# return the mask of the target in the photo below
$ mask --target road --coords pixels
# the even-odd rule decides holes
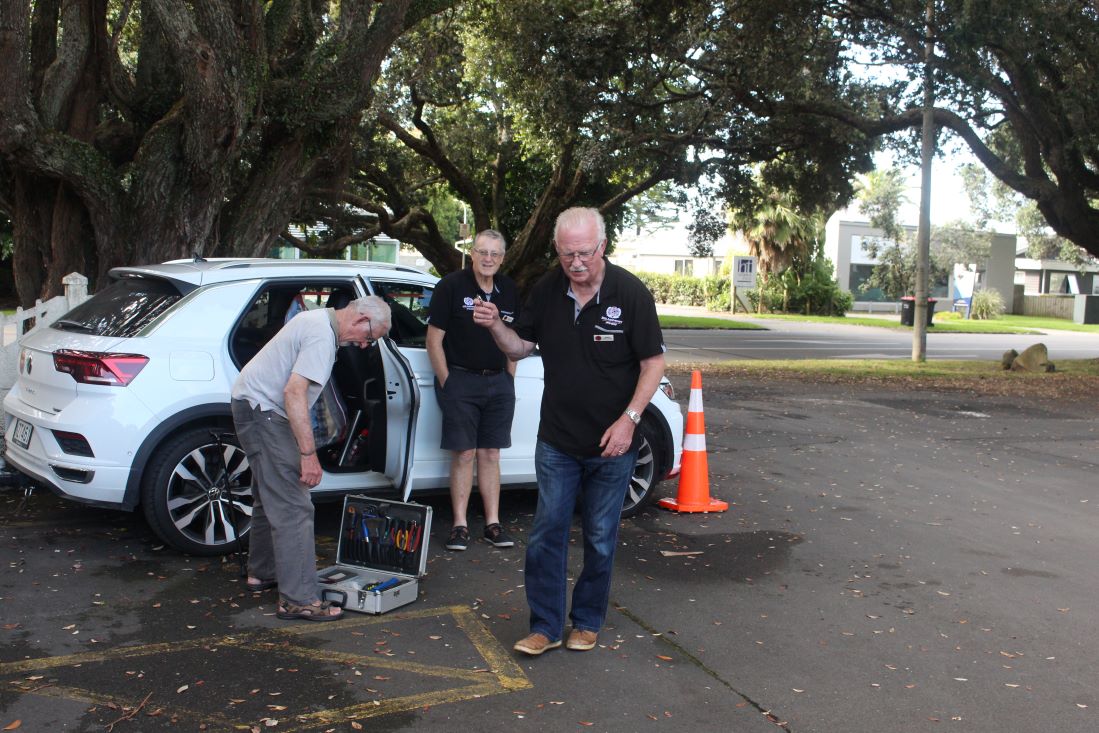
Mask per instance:
[[[912,333],[895,329],[771,320],[754,321],[768,330],[666,330],[664,334],[670,362],[705,362],[738,359],[910,359],[912,350]],[[1099,358],[1099,334],[1059,331],[1023,335],[935,333],[932,326],[927,335],[927,359],[999,360],[1005,351],[1012,349],[1020,352],[1029,346],[1040,342],[1047,346],[1051,360]]]
[[[516,656],[510,645],[526,633],[522,548],[500,551],[477,541],[463,554],[440,549],[451,519],[446,498],[428,499],[435,511],[432,549],[419,600],[382,617],[353,614],[335,624],[282,623],[273,617],[275,594],[243,592],[234,563],[179,555],[157,543],[138,516],[79,507],[39,493],[20,511],[21,494],[0,492],[5,563],[0,571],[0,728],[25,731],[163,731],[202,730],[347,731],[652,731],[834,733],[928,732],[1007,733],[1099,731],[1099,690],[1094,683],[1099,647],[1099,532],[1098,400],[1061,404],[1044,399],[708,377],[704,387],[710,495],[731,503],[727,513],[694,515],[649,508],[621,526],[610,612],[596,649],[583,654],[559,649],[535,659]],[[511,491],[501,501],[502,518],[522,544],[529,535],[534,492]],[[319,554],[325,564],[334,557],[340,506],[318,506]],[[579,533],[574,527],[570,575],[578,571]],[[672,378],[686,408],[687,375]],[[677,482],[668,481],[660,493],[675,495]]]

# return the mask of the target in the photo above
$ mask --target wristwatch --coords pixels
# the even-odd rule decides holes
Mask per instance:
[[[627,409],[624,413],[635,425],[639,424],[641,420],[641,414],[633,409]]]

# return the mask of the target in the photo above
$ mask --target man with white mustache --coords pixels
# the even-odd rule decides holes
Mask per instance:
[[[593,649],[606,616],[621,509],[637,459],[640,436],[635,430],[664,373],[665,351],[653,296],[637,277],[605,260],[605,222],[596,209],[576,207],[562,212],[555,223],[554,243],[561,268],[550,271],[534,286],[513,329],[507,327],[490,301],[477,304],[472,320],[489,329],[497,345],[512,361],[527,357],[537,344],[543,359],[545,380],[535,461],[539,491],[538,504],[526,554],[525,585],[530,614],[530,634],[513,646],[517,651],[534,656],[561,646],[565,623],[568,543],[573,511],[579,504],[584,548],[583,569],[573,588],[567,649],[582,651]]]

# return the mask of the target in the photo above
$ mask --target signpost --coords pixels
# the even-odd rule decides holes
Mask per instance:
[[[747,302],[737,291],[738,287],[742,290],[752,290],[756,288],[757,260],[756,256],[734,256],[732,271],[732,291],[730,299],[730,310],[735,312],[738,299],[747,314],[751,311]]]

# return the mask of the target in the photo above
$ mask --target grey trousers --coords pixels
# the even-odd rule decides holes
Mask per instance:
[[[253,480],[253,506],[249,550],[249,575],[261,580],[277,579],[281,597],[289,603],[304,605],[317,601],[320,596],[317,574],[314,529],[314,507],[307,487],[300,482],[300,451],[287,419],[274,412],[253,409],[246,400],[232,400],[232,411],[238,439],[248,458]]]

